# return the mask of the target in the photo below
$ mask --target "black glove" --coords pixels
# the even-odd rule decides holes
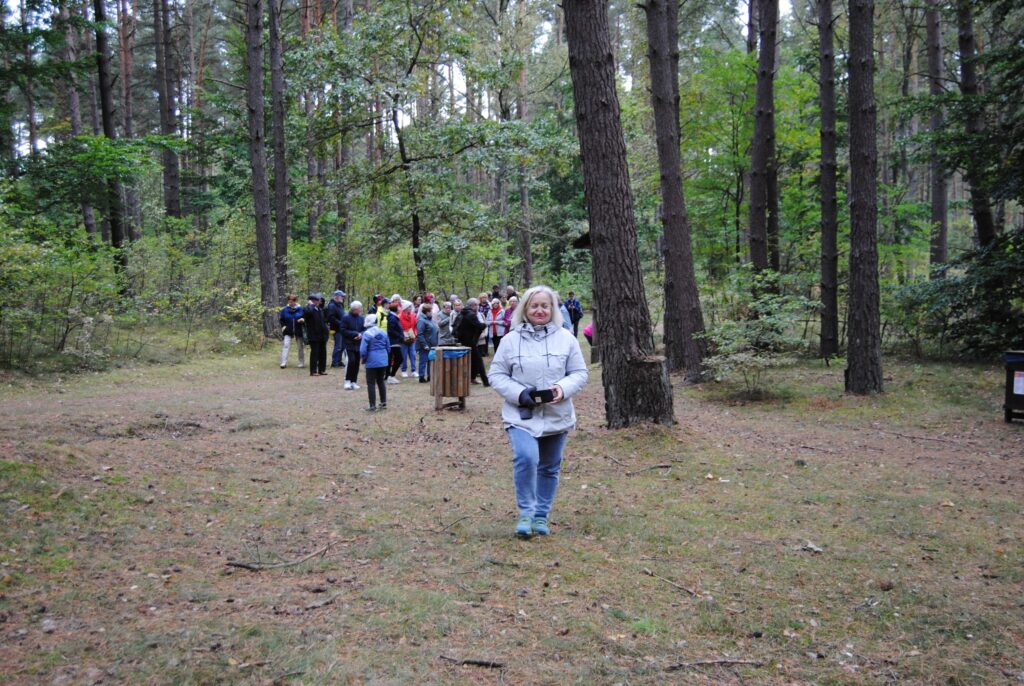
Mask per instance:
[[[533,415],[532,409],[537,405],[530,393],[536,389],[527,386],[520,394],[518,400],[519,414],[521,419],[525,421],[531,419]]]
[[[519,407],[532,409],[536,406],[536,402],[531,395],[531,394],[535,389],[528,387],[519,394],[518,403]]]

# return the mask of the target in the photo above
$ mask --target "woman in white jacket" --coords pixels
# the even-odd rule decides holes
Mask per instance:
[[[488,376],[490,384],[505,400],[502,410],[503,423],[509,437],[513,454],[513,475],[519,515],[515,530],[516,535],[522,538],[550,534],[548,518],[557,489],[564,445],[569,430],[575,427],[576,418],[571,398],[587,383],[588,371],[577,340],[570,331],[563,329],[557,296],[548,286],[535,286],[525,293],[512,318],[511,327],[494,356]]]

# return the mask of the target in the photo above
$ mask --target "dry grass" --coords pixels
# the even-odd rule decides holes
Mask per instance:
[[[602,429],[602,395],[597,370],[577,404],[581,427],[570,443],[550,538],[525,542],[514,540],[509,451],[499,427],[497,395],[477,391],[465,413],[434,413],[424,385],[391,386],[388,413],[364,414],[365,393],[340,391],[341,375],[311,380],[302,370],[280,370],[267,358],[212,359],[184,366],[126,370],[42,383],[15,379],[2,393],[0,484],[0,670],[6,683],[665,683],[1014,683],[1024,674],[1024,488],[1024,427],[1001,422],[1001,374],[993,368],[887,364],[888,393],[875,399],[842,396],[840,371],[811,364],[778,373],[772,401],[738,404],[733,388],[712,385],[676,389],[676,428]],[[255,573],[227,566],[228,559],[267,564],[297,559],[328,545],[327,553],[298,565]],[[503,668],[456,664],[440,657],[502,662]]]

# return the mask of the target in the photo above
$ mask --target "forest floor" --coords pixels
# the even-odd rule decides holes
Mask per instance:
[[[887,393],[864,399],[842,395],[842,369],[811,362],[775,373],[771,400],[744,404],[728,385],[674,386],[677,426],[606,431],[598,366],[576,402],[580,428],[570,439],[550,538],[516,541],[509,448],[500,428],[498,395],[474,385],[465,412],[434,412],[427,386],[408,380],[389,388],[389,411],[367,415],[365,390],[342,391],[342,374],[312,379],[301,369],[279,370],[271,352],[57,378],[2,377],[0,443],[0,673],[5,684],[180,683],[583,684],[1024,683],[1024,425],[1003,423],[1001,368],[886,361]],[[309,558],[298,564],[254,572],[227,563],[267,564]]]

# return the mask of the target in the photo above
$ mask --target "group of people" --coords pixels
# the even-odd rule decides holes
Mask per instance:
[[[521,301],[512,285],[501,291],[496,284],[491,291],[465,301],[454,295],[439,305],[431,292],[406,301],[400,294],[375,296],[366,312],[358,299],[344,307],[345,291],[335,290],[329,303],[319,292],[310,294],[306,306],[299,306],[297,296],[290,294],[279,316],[283,337],[280,366],[286,368],[290,347],[297,346],[300,366],[304,366],[304,346],[310,347],[309,375],[327,376],[327,343],[334,334],[331,367],[345,367],[345,390],[357,390],[360,363],[365,366],[369,413],[387,409],[387,387],[412,374],[422,383],[430,382],[432,349],[459,344],[471,350],[471,383],[492,386],[505,400],[501,416],[512,446],[514,482],[519,513],[514,533],[521,538],[550,534],[548,518],[558,483],[562,454],[568,431],[575,426],[575,412],[570,398],[586,384],[587,371],[577,338],[579,321],[583,318],[582,305],[571,290],[563,303],[547,285],[529,288]],[[489,372],[484,367],[484,358],[494,353]]]

